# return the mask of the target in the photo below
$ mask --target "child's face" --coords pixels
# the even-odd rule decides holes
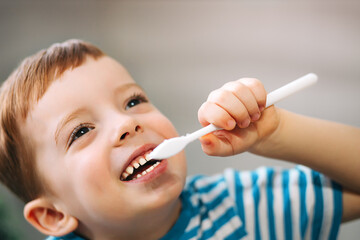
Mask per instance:
[[[148,102],[145,93],[134,81],[120,64],[108,57],[103,57],[97,60],[90,58],[80,67],[65,72],[60,79],[54,81],[41,99],[30,112],[26,120],[23,132],[35,141],[37,168],[53,192],[51,199],[56,206],[80,220],[86,227],[93,230],[97,228],[118,229],[134,226],[134,220],[140,225],[142,220],[155,213],[160,214],[163,210],[176,205],[186,177],[186,166],[184,152],[163,161],[150,172],[143,176],[131,181],[124,181],[124,172],[129,165],[140,161],[140,157],[158,145],[165,139],[177,136],[176,131],[170,121]]]

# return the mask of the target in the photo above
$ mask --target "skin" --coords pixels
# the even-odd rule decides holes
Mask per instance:
[[[28,204],[25,208],[25,217],[44,234],[59,236],[76,229],[78,233],[90,239],[123,239],[157,239],[165,234],[177,219],[181,206],[179,198],[186,176],[186,166],[184,152],[166,160],[166,169],[144,182],[128,182],[120,181],[121,174],[128,164],[128,157],[141,147],[157,146],[165,139],[177,136],[176,130],[167,118],[150,103],[134,98],[134,94],[140,94],[146,99],[144,91],[139,87],[121,65],[109,57],[103,57],[95,61],[89,57],[82,66],[67,71],[49,87],[45,94],[32,110],[26,120],[23,134],[30,137],[35,144],[38,170],[51,188],[52,193]],[[78,138],[69,146],[69,136],[79,124],[84,124],[82,131],[77,133]],[[69,115],[72,114],[69,121],[63,126],[59,127]]]
[[[180,153],[167,161],[166,170],[153,175],[150,180],[135,182],[123,182],[119,180],[121,172],[125,168],[129,155],[145,144],[157,145],[165,139],[177,136],[174,127],[159,111],[148,102],[136,102],[135,106],[128,107],[134,92],[145,94],[140,88],[133,85],[129,88],[123,88],[134,82],[123,67],[109,57],[103,57],[96,61],[91,59],[76,69],[67,71],[59,80],[53,83],[39,102],[32,110],[24,125],[23,134],[33,139],[36,147],[37,165],[40,173],[51,188],[51,193],[27,204],[24,213],[27,220],[45,234],[60,236],[75,230],[80,234],[91,239],[158,239],[168,231],[177,219],[181,206],[178,197],[185,181],[186,167],[184,154]],[[360,138],[360,130],[352,127],[305,117],[272,107],[265,110],[266,92],[261,82],[255,79],[246,78],[228,83],[211,93],[205,103],[200,107],[198,115],[200,123],[204,126],[212,123],[226,130],[213,132],[201,138],[202,150],[209,155],[227,156],[249,151],[253,153],[306,165],[326,174],[344,186],[343,203],[343,222],[360,217],[360,175],[355,172],[360,167],[358,142]],[[71,146],[67,147],[68,137],[76,126],[81,123],[88,123],[86,133],[80,136]],[[57,131],[58,125],[66,115],[79,109],[69,123]],[[55,142],[56,131],[59,136]]]

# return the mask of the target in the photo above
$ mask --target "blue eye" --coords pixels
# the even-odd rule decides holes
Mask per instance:
[[[146,102],[148,102],[148,101],[144,95],[140,94],[134,94],[127,103],[125,108],[126,110],[130,108],[134,107],[139,104]]]
[[[69,146],[76,140],[84,135],[94,129],[94,127],[89,126],[85,124],[81,124],[75,128],[71,134],[69,141]]]

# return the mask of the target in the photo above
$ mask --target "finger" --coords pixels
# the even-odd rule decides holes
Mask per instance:
[[[221,89],[213,91],[208,98],[208,102],[214,103],[225,110],[237,123],[239,127],[246,128],[250,123],[251,122],[248,110],[244,105],[233,92],[227,90]]]
[[[214,156],[229,156],[233,154],[233,148],[231,144],[225,139],[222,139],[217,136],[213,134],[208,134],[200,138],[200,141],[202,149],[207,155]]]
[[[252,121],[257,121],[260,117],[260,111],[259,106],[257,100],[251,90],[244,84],[238,81],[233,81],[235,82],[230,82],[224,85],[223,88],[229,91],[232,91],[235,96],[239,99],[248,111],[248,115],[250,116]]]
[[[208,102],[203,103],[198,112],[198,118],[200,123],[204,126],[205,126],[211,123],[217,126],[218,127],[228,130],[232,130],[236,125],[235,121],[232,117],[227,111],[216,104],[211,102],[206,101]]]
[[[251,91],[256,99],[257,102],[260,110],[261,112],[265,109],[266,103],[267,93],[265,89],[263,84],[258,79],[252,78],[245,78],[238,80],[239,81],[248,87]]]

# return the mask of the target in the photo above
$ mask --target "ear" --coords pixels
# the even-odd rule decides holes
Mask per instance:
[[[27,203],[24,208],[24,215],[25,219],[39,231],[45,235],[56,236],[63,236],[72,232],[75,231],[78,225],[78,220],[74,217],[54,207],[54,205],[44,198],[39,198]]]

